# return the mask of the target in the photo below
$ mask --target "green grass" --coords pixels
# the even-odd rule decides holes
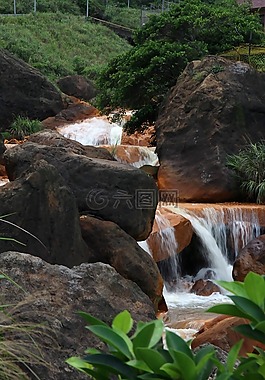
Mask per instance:
[[[136,29],[140,27],[141,19],[141,10],[139,9],[124,7],[119,7],[114,5],[110,5],[106,7],[104,14],[108,20],[112,22],[129,28]]]
[[[65,15],[58,13],[46,13],[38,14],[32,14],[21,16],[2,16],[0,19],[0,48],[4,48],[39,70],[51,80],[55,80],[60,77],[67,75],[77,74],[84,75],[97,72],[101,66],[117,55],[129,49],[129,44],[124,40],[120,38],[107,28],[103,26],[86,21],[84,17],[79,16]]]

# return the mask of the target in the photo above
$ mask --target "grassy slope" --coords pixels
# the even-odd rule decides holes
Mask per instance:
[[[39,70],[50,79],[53,80],[66,75],[77,74],[90,74],[97,70],[103,64],[107,63],[110,59],[130,48],[128,43],[113,33],[108,28],[85,21],[84,17],[56,14],[42,13],[44,14],[29,15],[13,17],[14,16],[4,16],[0,18],[0,47],[8,50]]]

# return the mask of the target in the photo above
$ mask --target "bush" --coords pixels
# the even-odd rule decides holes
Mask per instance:
[[[43,128],[42,123],[38,120],[30,120],[29,118],[25,117],[18,116],[13,122],[10,126],[10,127],[9,131],[13,139],[14,138],[20,140],[22,140],[27,136],[31,134],[35,133],[39,131]]]
[[[241,188],[243,192],[250,200],[254,200],[258,203],[262,204],[265,203],[265,141],[260,142],[255,144],[252,143],[247,147],[239,152],[239,154],[232,155],[228,157],[227,164],[234,172],[238,179],[240,183]]]
[[[167,349],[163,347],[163,335],[164,327],[161,320],[157,320],[146,323],[139,322],[133,335],[129,336],[133,326],[133,321],[128,311],[124,311],[115,317],[110,327],[103,322],[84,312],[79,313],[89,324],[88,329],[108,345],[108,352],[104,352],[94,349],[87,349],[84,358],[72,357],[66,362],[94,379],[103,380],[111,379],[113,375],[118,375],[118,379],[152,379],[161,380],[165,379],[198,380],[208,380],[214,367],[217,372],[215,379],[219,380],[264,379],[265,355],[263,350],[257,349],[257,353],[251,354],[246,358],[240,359],[239,365],[235,366],[242,343],[242,341],[238,342],[230,351],[225,364],[221,363],[217,358],[214,348],[210,345],[200,349],[194,353],[183,339],[169,331],[165,331],[165,341]],[[245,336],[265,344],[265,277],[250,272],[246,277],[244,283],[219,281],[218,283],[235,295],[229,296],[234,303],[212,307],[209,311],[213,312],[241,317],[249,320],[250,324],[238,326],[235,329]]]

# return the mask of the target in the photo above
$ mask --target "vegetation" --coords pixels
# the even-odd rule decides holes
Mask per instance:
[[[243,192],[251,201],[255,201],[258,203],[265,203],[265,141],[260,142],[255,144],[251,143],[244,149],[237,154],[229,156],[227,162],[228,167],[230,167],[238,178],[241,188]]]
[[[30,120],[29,118],[25,117],[17,116],[16,118],[10,126],[9,132],[11,138],[14,138],[19,140],[23,140],[25,137],[37,132],[43,129],[42,123],[38,120]]]
[[[100,66],[107,63],[111,59],[121,52],[128,51],[129,45],[126,41],[120,38],[107,28],[87,21],[82,17],[59,14],[47,14],[28,15],[15,17],[5,16],[1,17],[0,30],[0,48],[4,48],[39,70],[51,80],[55,80],[62,76],[76,74],[89,75],[98,71]]]
[[[115,5],[108,5],[105,10],[104,14],[104,18],[114,23],[130,28],[135,29],[140,27],[141,15],[141,10],[136,8],[119,7]]]
[[[239,358],[239,352],[242,345],[242,340],[235,345],[228,354],[226,363],[222,363],[218,360],[214,348],[209,346],[200,349],[195,353],[190,349],[188,344],[177,335],[169,331],[165,331],[165,341],[167,349],[163,345],[163,324],[161,320],[157,320],[147,323],[139,322],[133,335],[129,336],[134,322],[126,310],[114,317],[111,328],[103,322],[84,312],[79,312],[89,324],[88,329],[108,345],[108,353],[93,349],[88,349],[84,358],[73,357],[67,360],[68,364],[89,375],[94,379],[106,380],[117,374],[119,379],[152,379],[161,380],[165,379],[196,380],[207,380],[214,369],[217,373],[215,379],[219,380],[234,379],[232,380],[251,379],[259,380],[265,378],[265,352],[259,349],[254,353],[249,354],[247,358]],[[236,330],[245,336],[265,344],[265,277],[250,272],[246,277],[244,283],[219,281],[219,284],[232,293],[231,298],[234,304],[221,305],[213,307],[209,311],[223,314],[236,316],[248,319],[250,323],[245,325],[237,326]],[[240,364],[235,365],[238,359]]]
[[[251,14],[247,6],[238,6],[234,0],[222,1],[208,4],[202,0],[183,0],[172,6],[169,11],[157,16],[151,17],[149,22],[141,29],[136,32],[134,40],[136,45],[127,52],[113,59],[102,73],[98,82],[98,87],[105,90],[98,96],[98,106],[108,111],[121,107],[137,110],[132,119],[127,125],[127,129],[132,132],[136,129],[140,129],[147,123],[153,122],[157,118],[158,108],[169,88],[174,85],[179,75],[190,60],[201,58],[207,54],[218,54],[244,42],[248,42],[252,35],[252,43],[261,41],[262,29],[258,16]]]

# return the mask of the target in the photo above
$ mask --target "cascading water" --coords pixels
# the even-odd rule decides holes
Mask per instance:
[[[111,145],[115,146],[121,143],[122,127],[115,123],[110,123],[107,118],[101,117],[92,117],[94,118],[87,119],[79,123],[75,123],[70,125],[59,127],[57,129],[63,136],[79,142],[84,145],[91,145],[95,146],[102,145]]]
[[[223,254],[216,241],[213,235],[210,227],[204,219],[182,209],[172,207],[170,210],[184,217],[190,221],[192,225],[194,231],[201,241],[203,246],[203,253],[206,259],[209,264],[209,268],[211,268],[214,275],[215,279],[221,280],[232,281],[232,266],[228,262],[227,258]]]

